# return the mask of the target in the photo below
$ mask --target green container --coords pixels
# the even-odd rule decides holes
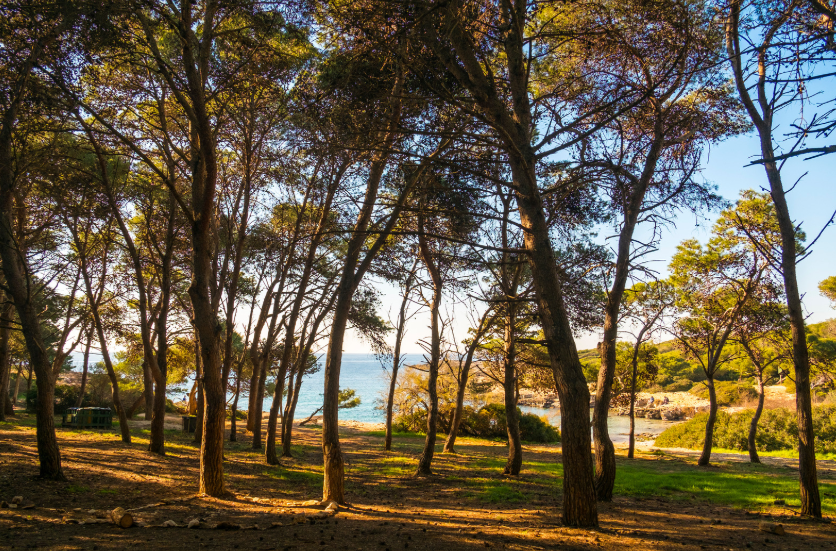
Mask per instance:
[[[63,417],[62,426],[80,429],[85,429],[89,428],[96,429],[112,429],[112,412],[110,408],[100,408],[91,407],[87,408],[68,408]]]

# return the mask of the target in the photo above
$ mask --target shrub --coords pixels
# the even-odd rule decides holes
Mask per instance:
[[[735,381],[715,381],[714,383],[718,406],[729,406],[744,401],[756,399],[758,394],[750,384],[739,384]],[[689,391],[701,398],[708,400],[709,396],[708,386],[702,384],[697,384]]]
[[[662,387],[662,390],[666,392],[681,392],[688,391],[694,386],[694,382],[689,379],[685,378],[681,378],[674,381],[673,382]]]
[[[485,406],[478,410],[468,406],[464,407],[459,431],[459,435],[473,436],[487,438],[507,438],[507,424],[504,404],[494,403]],[[520,417],[520,432],[522,441],[541,443],[551,443],[560,441],[560,435],[559,430],[549,424],[547,419],[533,414],[524,414],[518,409],[518,413]],[[421,409],[412,412],[399,415],[393,420],[393,430],[397,432],[421,432],[426,430],[427,422],[427,410]],[[439,421],[439,429],[443,431],[449,431],[451,412],[440,412]]]
[[[773,451],[797,448],[797,425],[795,412],[784,408],[763,410],[756,437],[756,446],[759,451]],[[718,447],[743,451],[747,450],[748,430],[755,410],[745,410],[731,415],[723,411],[718,412],[714,432],[714,445]],[[688,421],[670,427],[657,437],[655,445],[661,447],[676,447],[694,449],[701,449],[704,443],[705,425],[708,414],[703,412]],[[816,437],[815,443],[816,453],[836,453],[836,404],[813,407],[813,424]]]
[[[57,414],[64,414],[68,408],[75,407],[79,393],[79,388],[74,386],[66,385],[55,385],[55,407],[54,412]],[[30,412],[35,412],[38,396],[37,385],[33,385],[26,394],[26,410]],[[82,401],[82,406],[87,406],[90,401],[86,399]]]
[[[560,434],[559,430],[548,422],[547,418],[538,416],[530,413],[523,413],[520,418],[520,427],[521,437],[523,441],[542,443],[555,443],[560,442]]]

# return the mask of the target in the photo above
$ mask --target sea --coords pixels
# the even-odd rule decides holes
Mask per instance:
[[[343,354],[340,376],[341,389],[353,389],[361,401],[359,406],[349,409],[340,410],[339,415],[340,419],[371,423],[383,423],[385,417],[383,408],[388,390],[391,365],[387,365],[385,369],[373,355],[358,353]],[[295,420],[303,420],[321,406],[323,401],[324,369],[320,370],[304,379],[295,415]],[[629,431],[629,419],[625,416],[609,416],[608,423],[610,437],[616,443],[627,442]],[[640,418],[636,418],[635,434],[646,434],[657,435],[676,422]],[[552,425],[560,427],[560,416],[558,408],[538,408],[525,406],[520,408],[524,412],[546,417]],[[405,360],[406,365],[412,365],[426,363],[421,354],[407,354]],[[271,397],[265,399],[264,409],[268,411],[273,401]]]

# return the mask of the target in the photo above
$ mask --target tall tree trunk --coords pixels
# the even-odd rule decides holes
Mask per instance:
[[[528,148],[527,156],[522,157],[511,154],[510,158],[521,222],[524,229],[524,245],[528,255],[539,312],[561,406],[562,459],[564,468],[562,521],[568,526],[598,526],[598,520],[591,449],[589,409],[589,392],[577,352],[561,290],[561,283],[534,171],[535,161],[533,152]]]
[[[148,362],[144,361],[142,365],[143,369],[143,381],[144,389],[143,393],[144,399],[144,419],[150,422],[153,418],[154,386],[154,379]]]
[[[483,315],[472,341],[468,346],[466,353],[465,359],[460,371],[457,390],[455,408],[451,422],[451,426],[443,450],[444,453],[455,453],[454,447],[463,416],[464,398],[474,355],[488,327],[492,322],[490,315],[491,310],[489,307]]]
[[[165,413],[167,402],[166,392],[167,388],[168,316],[170,309],[172,282],[171,274],[175,243],[176,202],[170,191],[168,201],[169,214],[167,223],[164,252],[160,260],[161,268],[160,291],[160,306],[156,321],[157,347],[156,358],[156,370],[153,370],[154,380],[154,396],[149,451],[161,455],[165,455]],[[168,173],[173,173],[175,168],[171,167]]]
[[[635,441],[635,406],[636,382],[638,367],[638,355],[637,350],[641,343],[637,343],[637,347],[634,353],[632,362],[630,394],[629,417],[629,436],[628,453],[627,457],[630,459],[634,459]]]
[[[605,319],[601,355],[601,364],[598,376],[592,424],[595,453],[595,482],[596,496],[599,501],[611,501],[615,481],[616,469],[614,446],[608,434],[608,411],[616,365],[616,349],[620,309],[626,285],[630,272],[630,261],[632,239],[647,189],[655,172],[659,155],[662,150],[665,136],[664,127],[664,119],[659,102],[655,102],[655,113],[654,138],[644,163],[642,174],[631,182],[629,200],[624,207],[623,222],[620,233],[612,288],[608,292],[605,310]]]
[[[717,412],[717,403],[716,392],[713,378],[708,378],[707,383],[709,394],[709,415],[706,422],[704,443],[702,452],[698,460],[698,466],[704,466],[709,465],[713,442],[713,435]]]
[[[758,403],[754,414],[750,424],[747,442],[750,462],[755,463],[760,463],[756,445],[756,436],[758,424],[760,418],[763,410],[765,396],[762,372],[758,370],[757,375],[757,381]]]
[[[203,378],[202,363],[200,354],[199,339],[195,331],[195,365],[196,405],[196,409],[195,413],[196,419],[196,425],[193,437],[193,442],[199,444],[202,442],[203,430],[203,422],[205,409],[204,404],[203,384],[202,380]]]
[[[397,378],[401,360],[401,347],[405,331],[406,317],[408,304],[412,288],[412,283],[417,265],[418,260],[417,257],[411,269],[403,288],[403,295],[401,305],[399,310],[396,330],[391,377],[387,398],[385,428],[385,437],[384,448],[386,452],[391,450],[394,396],[397,385]]]
[[[506,304],[507,312],[505,317],[504,352],[504,386],[506,423],[508,438],[508,459],[504,471],[506,475],[519,475],[522,463],[522,451],[518,412],[517,407],[516,378],[516,357],[515,328],[516,324],[515,305],[512,301]]]
[[[291,446],[292,444],[292,432],[293,422],[301,388],[304,373],[302,372],[301,367],[296,377],[295,385],[292,397],[288,396],[288,409],[282,423],[282,457],[292,457],[292,452]]]
[[[755,88],[757,92],[757,107],[749,92],[750,86],[741,61],[742,53],[739,32],[741,1],[733,0],[729,6],[729,14],[726,24],[726,47],[740,98],[758,132],[764,169],[770,185],[770,190],[781,235],[781,265],[792,337],[792,348],[796,387],[796,410],[799,439],[799,474],[801,505],[801,514],[820,518],[822,514],[816,467],[810,384],[810,372],[804,315],[798,287],[796,267],[796,227],[789,212],[779,166],[776,162],[772,134],[775,105],[769,101],[767,94],[767,50],[776,33],[770,31],[764,34],[764,43],[759,46],[757,81]],[[797,4],[793,4],[784,15],[773,23],[776,29],[788,20]]]
[[[92,335],[88,331],[87,341],[85,346],[85,350],[83,358],[83,368],[80,388],[79,395],[76,402],[76,407],[81,407],[84,397],[88,378],[89,360],[89,356],[92,340]]]
[[[0,404],[0,421],[4,421],[6,416],[14,414],[13,406],[9,397],[9,392],[11,369],[10,338],[12,321],[11,316],[14,306],[12,302],[6,300],[5,293],[0,292],[0,298],[3,302],[2,308],[0,308],[0,389],[2,389],[2,404]]]
[[[432,474],[431,466],[434,455],[438,424],[438,400],[437,385],[441,356],[441,331],[440,308],[442,299],[443,281],[440,268],[429,247],[425,233],[423,207],[419,206],[418,217],[418,237],[420,256],[431,278],[433,289],[432,301],[430,305],[431,327],[430,358],[428,369],[428,379],[427,383],[428,399],[427,432],[423,451],[419,459],[416,476],[428,476]]]
[[[236,389],[231,407],[230,430],[230,436],[229,440],[232,442],[237,442],[237,409],[241,388],[241,370],[243,366],[243,361],[240,361],[236,373]]]
[[[361,279],[382,242],[391,231],[399,216],[400,208],[394,209],[385,230],[381,232],[372,249],[367,252],[362,264],[359,268],[360,256],[367,239],[366,232],[371,221],[378,195],[379,187],[400,119],[403,81],[403,75],[399,74],[394,84],[390,101],[390,116],[385,135],[381,141],[382,148],[372,158],[364,197],[351,237],[348,242],[338,285],[335,294],[332,328],[327,351],[324,372],[324,389],[322,443],[324,464],[323,501],[334,501],[341,504],[345,502],[344,487],[344,465],[339,438],[338,414],[339,400],[339,381],[344,341],[352,299]],[[409,185],[402,192],[402,199],[409,193]]]
[[[127,422],[127,416],[120,399],[118,379],[112,364],[100,314],[98,301],[101,297],[101,292],[97,296],[93,290],[91,278],[88,270],[85,247],[77,239],[76,244],[81,253],[82,272],[88,297],[90,297],[90,308],[98,338],[103,359],[112,389],[112,398],[119,420],[122,443],[131,443],[130,429]]]
[[[22,361],[18,363],[18,368],[15,381],[14,392],[11,397],[12,407],[16,406],[19,394],[23,365]]]

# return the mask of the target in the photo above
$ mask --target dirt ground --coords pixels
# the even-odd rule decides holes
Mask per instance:
[[[122,445],[116,432],[58,430],[67,483],[38,480],[33,418],[20,414],[17,421],[0,424],[0,499],[10,502],[13,496],[22,496],[33,508],[0,509],[0,549],[163,549],[293,549],[441,550],[446,549],[836,549],[836,524],[801,519],[790,510],[778,506],[755,511],[716,505],[704,500],[619,496],[599,507],[600,530],[583,530],[560,525],[559,446],[525,446],[523,474],[509,485],[501,474],[505,443],[460,438],[456,454],[436,454],[433,478],[411,477],[423,440],[413,437],[396,438],[393,452],[382,452],[382,436],[346,428],[342,434],[346,463],[348,505],[332,515],[305,501],[320,499],[322,479],[318,429],[295,429],[294,457],[273,468],[264,464],[261,454],[250,449],[250,437],[239,432],[239,442],[226,444],[225,477],[229,494],[221,499],[197,496],[198,449],[187,435],[170,430],[166,457],[147,453],[147,430],[137,422],[132,445]],[[128,529],[119,528],[98,517],[117,506],[131,510],[138,525]],[[683,459],[645,454],[630,462],[639,466]],[[781,536],[758,530],[761,522],[782,524],[787,534]],[[835,477],[833,469],[825,468],[822,477]],[[196,518],[198,528],[186,527]]]

